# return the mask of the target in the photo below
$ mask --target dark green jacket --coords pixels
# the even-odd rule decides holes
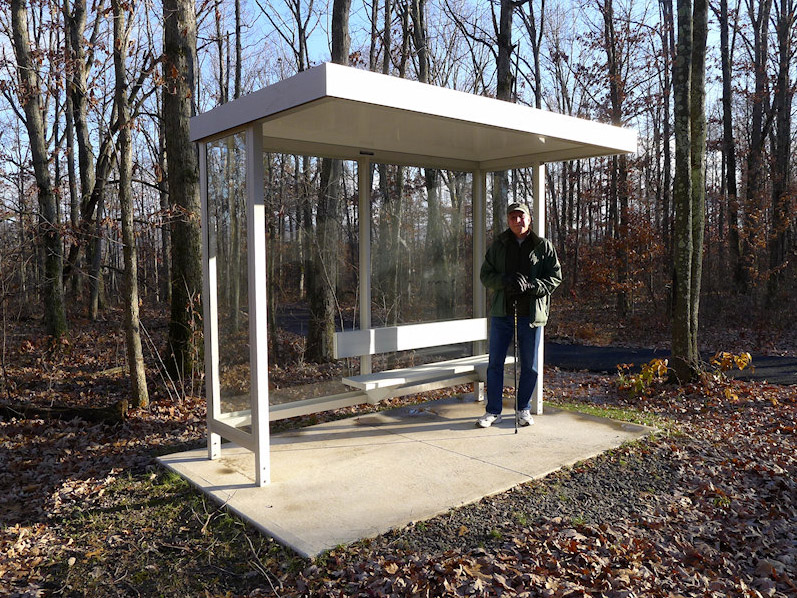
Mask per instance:
[[[524,272],[529,279],[533,288],[529,292],[533,299],[530,305],[530,326],[535,327],[543,326],[547,323],[550,306],[550,296],[562,281],[561,267],[555,250],[551,242],[530,232],[533,247],[530,257],[530,272]],[[491,316],[507,316],[505,291],[502,279],[505,273],[507,244],[517,242],[511,230],[507,229],[499,235],[488,249],[480,273],[480,278],[485,287],[493,292],[490,312]]]

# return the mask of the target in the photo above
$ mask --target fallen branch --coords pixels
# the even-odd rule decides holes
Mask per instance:
[[[7,418],[32,419],[53,419],[68,420],[79,418],[89,422],[98,423],[119,423],[127,419],[128,401],[123,399],[110,406],[102,407],[56,406],[48,407],[24,403],[11,405],[7,404],[0,404],[0,417]]]

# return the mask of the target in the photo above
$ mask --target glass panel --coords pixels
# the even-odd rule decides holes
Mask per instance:
[[[330,352],[331,333],[344,327],[350,329],[359,313],[357,162],[324,160],[311,157],[268,153],[265,159],[268,242],[269,403],[278,404],[349,392],[350,388],[341,383],[341,378],[352,373],[346,361],[334,361]]]
[[[251,385],[247,259],[247,231],[245,153],[245,135],[238,134],[207,144],[209,242],[211,254],[216,256],[218,323],[218,340],[220,400],[222,416],[251,409],[250,389]],[[236,425],[249,425],[245,420],[226,420]]]
[[[471,318],[473,313],[472,274],[473,270],[472,249],[472,175],[467,173],[379,164],[375,167],[374,179],[372,239],[372,322],[373,327]],[[373,371],[471,355],[471,342],[386,356],[374,356]]]
[[[532,208],[533,200],[532,169],[516,169],[508,171],[488,173],[486,178],[487,188],[487,206],[486,211],[487,233],[486,241],[488,246],[496,236],[508,228],[505,211],[506,205],[513,202],[522,202]],[[500,221],[495,221],[496,203],[503,204]]]

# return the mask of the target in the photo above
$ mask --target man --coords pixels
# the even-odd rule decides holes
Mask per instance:
[[[517,390],[517,404],[519,423],[525,427],[534,423],[529,407],[531,395],[536,385],[538,374],[538,348],[542,327],[547,323],[551,294],[561,282],[561,268],[553,245],[547,240],[536,235],[531,229],[531,215],[528,206],[515,202],[507,207],[509,228],[499,235],[487,251],[480,273],[481,282],[493,292],[490,314],[491,320],[487,377],[487,398],[486,413],[478,419],[477,425],[486,429],[501,419],[504,365],[509,345],[515,333],[515,312],[517,316],[517,338],[521,371]]]

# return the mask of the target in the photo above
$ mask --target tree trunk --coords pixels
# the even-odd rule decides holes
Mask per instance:
[[[305,354],[308,360],[325,361],[332,359],[337,296],[339,239],[340,230],[339,211],[341,190],[340,185],[342,164],[340,160],[322,159],[321,168],[319,201],[317,215],[317,228],[315,238],[316,255],[311,279],[310,318]],[[347,65],[350,45],[349,26],[349,16],[351,0],[334,0],[332,20],[332,62]]]
[[[384,0],[384,20],[383,43],[383,51],[382,74],[389,74],[391,59],[391,44],[392,22],[392,4],[393,0]]]
[[[69,90],[71,80],[67,76],[67,84],[65,113],[66,131],[68,180],[70,203],[70,213],[69,222],[72,235],[78,233],[80,222],[80,200],[78,188],[77,173],[75,167],[75,141],[74,108],[71,94]],[[82,287],[79,282],[76,270],[70,278],[70,294],[77,301],[81,295]],[[71,47],[71,33],[69,27],[65,27],[65,45],[67,49]],[[64,9],[68,12],[68,0],[65,0]]]
[[[706,67],[705,60],[708,23],[708,0],[694,0],[693,21],[693,38],[690,77],[690,128],[691,200],[693,239],[690,285],[690,353],[695,360],[699,360],[698,339],[698,321],[704,241],[705,215],[705,164],[706,146],[705,77]]]
[[[674,198],[676,211],[674,261],[674,310],[672,326],[672,368],[681,383],[692,380],[700,369],[697,347],[698,313],[703,247],[703,231],[705,196],[705,185],[703,177],[705,154],[705,51],[707,32],[707,0],[696,0],[693,8],[690,0],[678,0],[678,40],[673,76],[675,107],[676,160],[674,189]]]
[[[44,273],[44,320],[47,333],[57,338],[66,334],[67,328],[63,288],[63,254],[62,241],[57,218],[57,196],[53,189],[48,168],[49,157],[47,152],[46,135],[41,103],[41,93],[36,66],[31,51],[31,46],[28,34],[28,19],[26,3],[21,0],[12,0],[10,4],[12,33],[19,85],[18,95],[25,114],[25,123],[29,137],[34,173],[38,189],[39,213],[39,234],[42,242]]]
[[[116,113],[120,123],[117,141],[117,149],[119,165],[119,197],[121,216],[124,263],[124,319],[126,334],[127,354],[131,385],[131,406],[145,408],[149,406],[149,401],[140,333],[136,240],[133,221],[131,120],[127,97],[127,81],[125,67],[125,59],[128,49],[129,29],[126,18],[127,10],[122,8],[119,0],[112,0],[114,48],[115,93]],[[130,10],[134,11],[134,5],[130,5]]]
[[[684,382],[690,381],[696,369],[696,356],[692,353],[691,330],[692,320],[690,312],[691,280],[691,270],[693,246],[693,234],[691,200],[692,190],[690,159],[691,155],[690,120],[690,91],[692,51],[692,8],[690,0],[677,0],[678,35],[673,70],[675,153],[675,169],[673,198],[675,206],[674,247],[674,297],[672,331],[672,366],[679,381]]]
[[[753,285],[753,275],[757,270],[757,240],[763,232],[760,224],[767,177],[765,170],[764,144],[765,140],[764,121],[767,99],[768,75],[767,70],[769,17],[771,10],[772,0],[763,0],[757,4],[757,13],[754,0],[747,0],[753,35],[753,69],[755,81],[755,93],[751,100],[750,131],[749,150],[747,160],[747,178],[746,193],[747,205],[745,211],[745,236],[742,254],[742,282],[744,290],[749,292]]]
[[[161,302],[170,305],[172,297],[171,292],[172,287],[171,282],[171,221],[168,188],[166,177],[165,126],[162,119],[158,122],[158,148],[157,183],[160,211],[162,215],[160,231],[161,235],[161,258],[159,274],[159,296]]]
[[[545,0],[540,0],[539,16],[535,15],[534,0],[528,0],[528,16],[522,13],[532,51],[534,78],[534,89],[535,107],[539,109],[542,108],[542,90],[541,57],[540,53],[545,29]]]
[[[726,191],[728,215],[728,244],[730,263],[736,285],[741,284],[743,280],[738,215],[739,206],[736,173],[737,169],[736,154],[736,146],[733,128],[732,103],[732,49],[729,39],[729,23],[728,0],[720,0],[720,7],[719,16],[722,76],[723,142],[722,146],[726,167],[724,186]]]
[[[110,131],[106,132],[99,157],[95,159],[88,119],[89,96],[88,88],[88,74],[93,63],[93,39],[89,41],[89,53],[84,46],[84,37],[87,17],[86,0],[75,0],[73,11],[69,9],[69,0],[65,0],[63,8],[65,26],[68,31],[69,48],[68,52],[71,65],[68,87],[76,136],[78,152],[78,167],[80,174],[80,198],[79,227],[75,234],[75,239],[69,250],[65,267],[65,275],[76,280],[82,275],[80,265],[85,252],[90,272],[89,284],[91,291],[87,299],[91,319],[97,319],[97,295],[99,271],[93,269],[96,246],[102,244],[94,235],[101,230],[98,202],[102,197],[103,189],[110,167],[110,156],[112,147]]]
[[[426,0],[411,0],[412,35],[417,57],[417,76],[419,81],[423,83],[429,83],[429,71],[430,61],[427,42],[426,17]]]
[[[770,305],[776,305],[776,298],[783,276],[782,268],[786,262],[791,243],[789,236],[794,200],[790,197],[791,177],[790,167],[791,149],[791,118],[793,90],[790,80],[790,59],[793,53],[792,43],[795,18],[795,6],[793,0],[781,0],[776,7],[776,30],[778,41],[778,71],[773,100],[774,120],[775,126],[773,138],[773,167],[771,199],[772,205],[772,229],[769,245],[769,264],[770,274],[767,297]]]
[[[512,41],[512,27],[514,8],[514,2],[510,0],[500,0],[500,11],[496,33],[497,45],[496,71],[497,77],[496,98],[507,101],[513,101],[514,78],[511,68],[511,58],[514,47]],[[509,200],[508,175],[507,171],[494,172],[493,181],[493,202],[492,206],[493,218],[493,235],[497,235],[505,229],[507,220],[506,207]]]
[[[89,316],[92,321],[97,321],[100,310],[104,304],[104,299],[102,296],[102,276],[101,267],[104,250],[104,211],[105,205],[104,192],[98,193],[99,198],[96,204],[96,217],[93,222],[94,228],[94,233],[89,241],[90,243],[87,259],[89,260]]]
[[[674,34],[674,26],[672,0],[660,0],[662,15],[663,26],[661,30],[662,46],[664,54],[663,93],[662,139],[663,151],[663,182],[661,232],[668,256],[672,251],[672,226],[671,222],[672,176],[671,166],[672,162],[670,141],[673,135],[670,114],[672,87],[670,61],[675,53]]]
[[[619,316],[625,318],[630,310],[630,294],[628,290],[628,273],[629,269],[627,240],[628,236],[628,174],[627,157],[622,155],[613,159],[616,169],[612,178],[612,202],[615,218],[614,235],[618,240],[616,256],[617,280],[619,288],[617,295],[617,305]],[[612,124],[616,126],[622,125],[625,93],[621,70],[623,59],[620,43],[616,35],[612,0],[606,0],[602,6],[602,11],[604,22],[604,47],[607,57],[608,79]]]
[[[196,68],[196,21],[194,3],[188,0],[164,0],[164,62],[165,84],[163,100],[170,203],[175,216],[172,221],[172,296],[169,332],[170,367],[174,373],[184,376],[191,375],[199,361],[196,333],[202,330],[200,296],[202,285],[200,216],[200,203],[198,177],[198,158],[189,133],[189,119],[195,112],[193,104]]]

